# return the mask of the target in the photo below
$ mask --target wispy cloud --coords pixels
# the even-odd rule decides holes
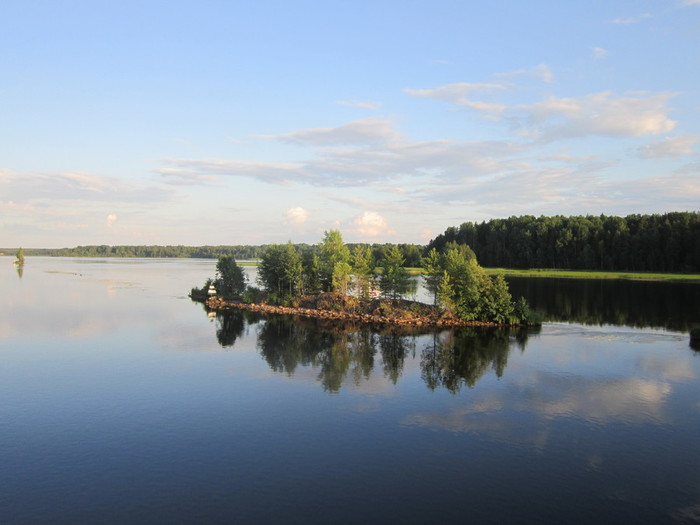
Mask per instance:
[[[417,89],[405,88],[404,92],[413,96],[429,98],[458,105],[472,108],[478,110],[492,112],[500,112],[506,109],[504,105],[481,101],[477,101],[470,98],[471,94],[477,92],[492,92],[506,89],[506,85],[487,83],[454,83],[430,89]]]
[[[605,49],[601,47],[593,47],[592,50],[593,57],[596,59],[601,59],[605,57],[609,54],[608,50]]]
[[[165,159],[161,161],[169,166],[155,171],[166,178],[177,177],[190,181],[201,180],[209,180],[208,176],[214,175],[227,176],[244,176],[249,177],[273,184],[288,184],[292,182],[306,180],[306,176],[302,165],[290,163],[277,163],[257,161],[212,159]]]
[[[380,144],[397,140],[400,136],[394,129],[391,120],[373,118],[368,118],[351,122],[347,124],[331,128],[317,128],[270,136],[264,138],[272,138],[286,142],[303,145],[314,146],[346,145],[353,144]]]
[[[662,134],[672,131],[677,123],[668,117],[668,101],[672,94],[654,94],[634,93],[616,97],[612,92],[607,91],[578,98],[553,98],[531,104],[514,106],[513,111],[515,115],[521,114],[519,125],[529,134],[540,140],[551,141],[567,138],[589,136],[593,135],[615,137],[633,137]]]
[[[434,88],[404,90],[408,94],[475,109],[477,113],[491,116],[495,126],[501,124],[503,136],[500,140],[472,141],[452,139],[414,140],[400,131],[393,120],[374,118],[357,120],[334,127],[303,129],[281,134],[263,136],[264,140],[291,143],[308,148],[308,155],[293,164],[234,159],[168,159],[161,173],[167,179],[209,183],[209,177],[247,177],[270,184],[285,185],[305,184],[339,190],[322,193],[323,198],[357,210],[358,215],[337,223],[360,238],[394,232],[387,220],[408,214],[419,215],[437,204],[445,208],[469,209],[471,213],[483,216],[502,216],[527,213],[616,213],[634,213],[645,200],[642,193],[630,191],[628,179],[623,183],[607,182],[609,171],[616,169],[616,158],[576,154],[570,148],[588,136],[620,138],[620,152],[629,150],[630,140],[669,133],[677,124],[669,118],[670,93],[631,92],[619,94],[609,91],[574,97],[549,97],[530,103],[503,103],[499,100],[482,105],[469,98],[476,94],[511,97],[513,88],[502,84],[456,83]],[[658,179],[642,178],[634,182],[635,187],[655,191],[665,183],[663,194],[667,203],[675,203],[679,209],[688,209],[698,192],[689,187],[691,177],[677,172]],[[638,151],[646,158],[687,154],[696,142],[696,138],[676,137],[653,142]],[[296,207],[283,211],[287,224],[305,224],[310,216],[304,208]],[[357,193],[341,194],[340,189],[371,189],[371,200],[359,198]]]
[[[98,201],[139,203],[140,202],[161,202],[169,200],[172,195],[171,191],[157,186],[126,183],[114,177],[106,177],[92,174],[76,172],[66,173],[20,173],[9,170],[0,170],[0,189],[6,199],[21,203],[28,202],[34,202],[45,199],[50,201],[63,200]]]
[[[643,20],[651,17],[651,13],[640,13],[642,14],[632,15],[632,16],[616,18],[607,22],[613,24],[627,25],[634,24],[638,23]],[[688,0],[697,4],[698,0]]]
[[[376,110],[380,109],[382,105],[380,102],[368,101],[338,101],[337,103],[341,105],[353,107],[360,109]]]
[[[640,157],[649,159],[653,158],[676,157],[686,155],[690,155],[694,153],[694,147],[699,141],[698,137],[692,136],[678,136],[676,137],[667,137],[659,141],[653,142],[639,148],[638,153]]]
[[[667,133],[674,129],[676,122],[668,117],[668,101],[672,95],[668,93],[644,93],[636,92],[618,96],[610,91],[590,94],[582,97],[550,98],[528,104],[507,105],[500,103],[486,103],[469,100],[466,95],[479,89],[501,90],[504,86],[481,84],[450,84],[437,88],[421,90],[412,89],[404,91],[408,94],[430,98],[463,106],[467,106],[496,118],[507,119],[519,135],[533,140],[549,142],[562,139],[595,135],[618,137],[632,137]]]
[[[531,68],[520,69],[504,73],[500,73],[494,76],[501,78],[505,78],[509,79],[519,77],[531,77],[546,83],[551,83],[554,79],[554,74],[548,65],[543,63]]]

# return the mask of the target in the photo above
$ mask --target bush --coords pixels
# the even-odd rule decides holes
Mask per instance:
[[[264,291],[257,287],[252,286],[248,286],[243,293],[241,297],[242,302],[250,304],[256,304],[260,303],[264,301],[265,295]]]
[[[513,316],[516,322],[532,325],[542,325],[542,317],[540,313],[531,309],[527,301],[524,297],[520,297],[515,303],[513,312]]]
[[[212,279],[207,279],[204,284],[202,288],[193,287],[189,295],[191,299],[199,301],[205,301],[208,297],[208,293],[209,287],[212,282]]]
[[[700,327],[695,326],[697,327],[693,327],[690,331],[690,338],[691,342],[695,342],[700,343]]]

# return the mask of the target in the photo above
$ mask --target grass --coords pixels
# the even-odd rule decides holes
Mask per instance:
[[[615,279],[680,282],[695,283],[700,283],[700,274],[675,274],[644,272],[622,272],[600,271],[569,270],[549,269],[527,269],[485,268],[486,272],[491,275],[503,274],[504,276],[525,277],[556,278],[593,279]],[[405,270],[411,275],[420,275],[423,273],[422,268],[416,267],[406,267]],[[236,262],[241,266],[258,266],[258,261],[251,262]]]
[[[488,274],[502,274],[506,276],[525,277],[562,278],[589,279],[615,279],[659,281],[694,282],[700,283],[700,274],[675,274],[644,272],[622,272],[600,271],[561,270],[555,269],[533,269],[525,270],[498,268],[486,268]]]

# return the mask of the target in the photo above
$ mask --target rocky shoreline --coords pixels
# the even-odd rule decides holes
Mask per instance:
[[[228,301],[218,297],[209,298],[203,301],[207,308],[214,311],[224,311],[234,309],[245,310],[269,314],[291,315],[326,320],[334,320],[364,324],[387,325],[397,325],[411,327],[445,328],[469,326],[502,326],[496,323],[462,320],[451,316],[433,306],[411,301],[382,299],[364,300],[332,293],[301,298],[298,306],[282,306],[266,304],[245,303],[238,301]]]

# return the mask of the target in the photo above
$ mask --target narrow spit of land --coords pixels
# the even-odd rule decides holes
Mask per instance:
[[[221,311],[236,309],[248,310],[264,313],[291,315],[328,320],[335,320],[366,324],[395,325],[418,327],[444,328],[464,326],[503,326],[496,323],[462,320],[432,305],[400,299],[378,299],[364,300],[336,293],[325,293],[317,295],[302,297],[296,306],[278,306],[274,305],[245,303],[238,301],[229,301],[216,297],[205,299],[204,303],[210,310]]]

